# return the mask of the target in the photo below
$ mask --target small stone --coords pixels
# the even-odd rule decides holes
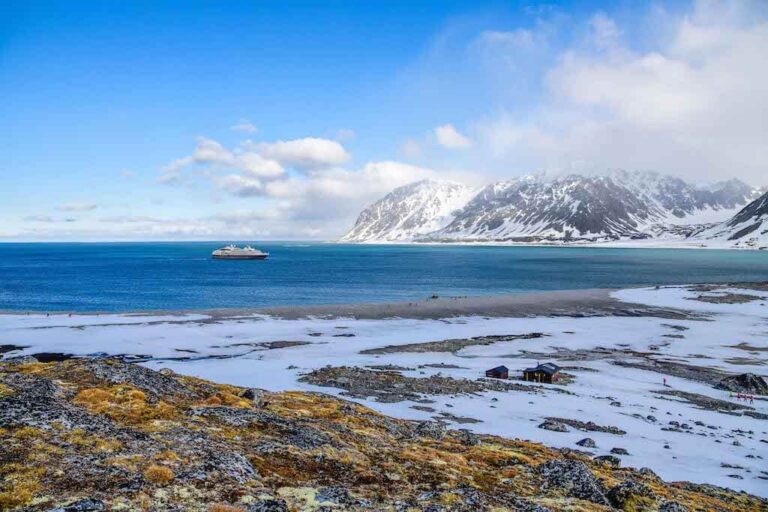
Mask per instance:
[[[347,488],[339,486],[323,487],[317,491],[315,499],[319,502],[329,502],[341,505],[350,505],[354,504],[356,500],[351,496]]]
[[[479,436],[478,436],[467,429],[460,429],[456,432],[456,436],[461,443],[466,446],[475,446],[480,444],[480,440]]]
[[[614,455],[601,455],[603,456],[598,456],[593,459],[598,462],[603,463],[616,468],[620,467],[621,463],[620,459]]]
[[[629,455],[629,452],[624,448],[619,447],[615,447],[610,450],[610,453],[617,455]]]
[[[659,512],[688,512],[688,508],[676,502],[672,501],[665,501],[659,508]]]
[[[248,388],[243,391],[240,395],[241,397],[252,401],[255,406],[259,407],[263,405],[265,393],[261,390],[252,388]]]
[[[105,510],[105,506],[103,502],[99,500],[89,499],[83,499],[62,507],[51,509],[47,512],[90,512],[103,511]]]
[[[261,499],[247,507],[247,512],[289,512],[287,504],[283,499],[273,499],[270,498],[266,499]]]
[[[576,443],[577,445],[588,448],[596,448],[596,444],[593,439],[589,438],[584,438]]]
[[[441,440],[446,434],[447,429],[444,423],[435,421],[424,421],[416,424],[415,431],[416,435],[437,440]]]

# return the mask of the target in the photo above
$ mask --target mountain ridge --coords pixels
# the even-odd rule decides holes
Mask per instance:
[[[713,240],[720,236],[709,232],[747,206],[761,191],[735,179],[705,185],[695,185],[678,178],[654,172],[617,170],[606,174],[593,176],[570,174],[553,178],[532,175],[496,182],[475,190],[454,182],[421,181],[396,189],[361,212],[354,227],[339,241],[359,243],[414,242],[504,242],[535,243],[604,242],[646,239],[685,239],[705,233]]]

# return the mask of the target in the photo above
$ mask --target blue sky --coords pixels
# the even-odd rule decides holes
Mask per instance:
[[[425,177],[455,179],[480,184],[533,172],[598,172],[612,167],[649,168],[690,178],[760,180],[761,138],[764,134],[765,76],[754,70],[767,42],[765,2],[479,2],[475,1],[239,2],[57,2],[7,1],[0,4],[0,173],[0,239],[330,238],[344,232],[362,206],[394,186]],[[745,79],[727,85],[714,78],[725,72]],[[722,133],[723,124],[742,128]]]

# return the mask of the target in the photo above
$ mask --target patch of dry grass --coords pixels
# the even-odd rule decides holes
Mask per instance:
[[[93,413],[106,415],[118,422],[133,426],[145,425],[155,420],[171,420],[178,416],[177,408],[162,401],[155,403],[148,403],[144,392],[129,386],[118,385],[106,388],[89,388],[81,390],[74,399],[73,402],[84,407]]]
[[[173,481],[174,477],[173,471],[167,467],[154,464],[146,468],[143,474],[146,480],[156,485],[165,485]]]

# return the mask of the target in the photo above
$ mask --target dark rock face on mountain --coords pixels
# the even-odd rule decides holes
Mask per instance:
[[[730,246],[745,248],[768,248],[768,192],[761,196],[747,205],[735,215],[727,221],[717,225],[708,230],[698,234],[696,238],[704,240],[718,241]]]
[[[750,373],[746,373],[727,377],[721,380],[715,387],[719,389],[738,393],[742,393],[762,395],[768,395],[768,383],[760,376]]]
[[[717,510],[729,512],[766,510],[767,502],[745,493],[679,482],[667,484],[651,473],[597,463],[581,452],[552,450],[540,444],[451,430],[436,422],[412,422],[386,417],[362,406],[318,393],[262,391],[260,402],[243,396],[245,389],[135,366],[120,360],[71,359],[63,362],[0,362],[0,510],[21,512],[56,511],[149,510],[207,512],[372,511],[456,512],[594,510],[608,510],[611,503],[626,508],[640,498],[646,511],[661,503],[675,503],[673,510]]]
[[[643,201],[628,190],[606,177],[588,178],[577,176],[569,176],[550,182],[526,179],[492,185],[485,188],[459,212],[453,222],[441,230],[431,234],[433,238],[451,238],[456,235],[460,237],[501,239],[531,236],[571,239],[589,235],[626,235],[638,233],[638,220],[647,220],[649,216],[648,207]]]
[[[754,190],[736,179],[704,187],[697,187],[677,178],[650,172],[616,171],[604,176],[586,176],[575,174],[552,179],[534,175],[488,185],[472,196],[454,184],[439,185],[440,182],[421,182],[398,189],[365,210],[360,216],[355,226],[342,240],[354,242],[404,240],[427,241],[515,241],[519,242],[635,239],[659,236],[687,237],[702,231],[702,226],[692,227],[698,217],[725,221],[733,211],[753,200]],[[452,209],[449,215],[443,206],[449,204]],[[466,201],[459,205],[462,196]]]
[[[768,218],[768,193],[766,193],[745,207],[731,219],[726,223],[730,226],[737,226],[761,218]]]

